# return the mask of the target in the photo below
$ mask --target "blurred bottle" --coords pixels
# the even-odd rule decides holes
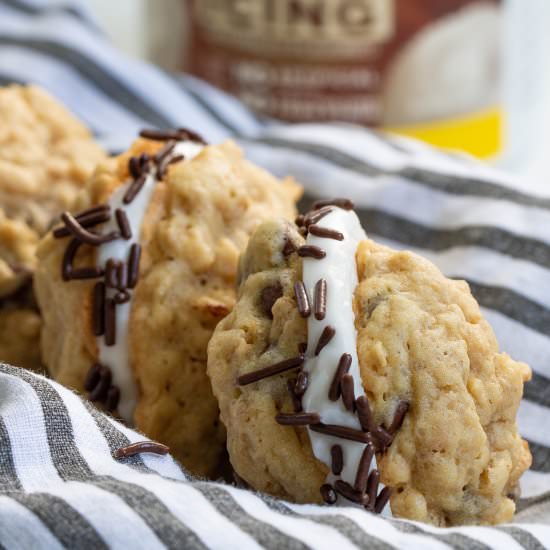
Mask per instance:
[[[291,121],[339,120],[389,128],[446,147],[461,148],[483,157],[495,155],[502,148],[502,52],[501,43],[504,7],[503,0],[188,0],[190,35],[188,70],[239,97],[254,110],[268,116]]]

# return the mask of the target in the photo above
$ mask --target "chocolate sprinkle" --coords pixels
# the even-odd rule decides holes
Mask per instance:
[[[369,476],[366,487],[366,491],[369,497],[368,509],[372,511],[374,510],[376,501],[377,501],[377,496],[380,478],[380,473],[377,469],[373,469]]]
[[[345,408],[353,413],[355,406],[354,383],[353,376],[349,374],[343,374],[340,385],[341,386],[342,398]]]
[[[117,267],[116,273],[117,277],[117,281],[116,288],[121,291],[125,290],[126,288],[128,278],[127,271],[127,267],[126,263],[122,262],[118,262]]]
[[[392,435],[396,433],[401,427],[405,416],[408,410],[410,405],[407,401],[400,401],[395,411],[393,420],[391,424],[387,430]]]
[[[206,145],[207,143],[205,139],[198,133],[187,128],[179,127],[178,132],[181,139],[188,139],[192,141]]]
[[[303,214],[299,214],[295,219],[295,225],[299,227],[300,227],[304,226],[305,222],[305,217]]]
[[[303,342],[299,344],[298,345],[298,350],[300,354],[305,354],[307,350],[307,342]]]
[[[98,363],[94,363],[88,372],[84,382],[84,389],[89,392],[93,390],[97,385],[99,383],[101,371],[101,365]]]
[[[326,257],[326,251],[314,245],[304,245],[298,248],[297,252],[300,257],[310,257],[316,259],[322,259]]]
[[[129,172],[132,177],[132,178],[136,179],[141,176],[142,172],[142,164],[139,157],[132,156],[129,160],[128,167]]]
[[[75,238],[73,238],[69,243],[64,253],[62,261],[62,278],[64,281],[68,281],[72,278],[73,268],[73,263],[79,248],[83,244]]]
[[[181,139],[178,130],[163,130],[145,129],[139,132],[140,137],[151,140],[156,141],[163,141],[174,140],[178,141]]]
[[[325,279],[321,279],[315,284],[314,299],[314,315],[317,320],[323,320],[326,315],[327,291],[327,283]]]
[[[309,380],[308,381],[308,376],[307,372],[303,371],[298,374],[295,384],[294,389],[294,393],[299,397],[303,396],[307,389]]]
[[[375,440],[377,441],[378,447],[382,450],[386,449],[392,443],[393,439],[393,435],[389,433],[381,426],[377,426],[375,429],[370,432]]]
[[[93,291],[92,306],[92,326],[94,335],[98,337],[104,334],[105,327],[104,323],[105,293],[105,285],[102,281],[95,284]]]
[[[273,319],[272,309],[276,301],[283,296],[283,289],[281,284],[278,280],[274,283],[266,287],[261,291],[260,296],[260,302],[262,309],[264,313],[269,319]]]
[[[110,206],[107,204],[101,204],[78,212],[78,213],[74,214],[75,218],[80,221],[82,219],[100,212],[110,212]]]
[[[85,214],[81,214],[80,216],[75,216],[75,220],[84,228],[89,228],[108,221],[111,217],[110,210],[103,208],[100,210],[91,211]],[[73,233],[65,226],[56,228],[53,232],[53,236],[57,239],[67,237]]]
[[[128,218],[125,211],[119,208],[115,212],[116,220],[122,237],[127,240],[131,239],[132,233]]]
[[[111,258],[106,262],[105,277],[106,286],[112,288],[118,288],[118,267],[121,262],[113,258]]]
[[[92,390],[89,396],[90,401],[94,402],[99,401],[103,401],[107,398],[107,393],[111,385],[112,375],[111,371],[108,367],[100,366],[99,369],[99,376],[98,381]]]
[[[294,412],[298,413],[303,411],[302,406],[301,399],[297,396],[295,392],[295,387],[296,381],[295,379],[291,379],[287,381],[287,386],[293,405]]]
[[[307,228],[310,234],[323,238],[327,238],[339,241],[344,241],[344,236],[342,233],[332,229],[323,227],[316,225],[311,225]]]
[[[181,161],[185,158],[184,155],[176,155],[172,157],[165,157],[162,161],[158,163],[157,176],[159,180],[163,179],[166,173],[167,169],[169,165],[174,164]]]
[[[106,409],[111,412],[117,409],[120,398],[120,390],[117,386],[111,385],[107,393],[105,404]]]
[[[336,493],[331,485],[327,484],[325,484],[320,487],[320,492],[323,499],[325,503],[331,505],[335,503],[336,503],[337,497]]]
[[[331,326],[327,325],[323,330],[318,341],[317,345],[315,349],[315,356],[318,356],[322,350],[331,340],[337,331]]]
[[[313,224],[315,224],[326,216],[333,211],[333,208],[328,207],[324,207],[317,210],[310,211],[304,218],[304,226],[308,227]]]
[[[114,453],[114,457],[118,459],[131,457],[143,453],[150,453],[160,455],[165,455],[169,453],[169,447],[160,443],[151,441],[143,441],[141,442],[137,442],[118,449]]]
[[[115,240],[119,236],[117,232],[113,232],[103,235],[99,235],[88,231],[80,225],[78,221],[68,212],[64,212],[61,217],[67,228],[74,237],[83,243],[96,246]]]
[[[297,281],[294,286],[297,308],[302,318],[306,318],[310,315],[311,311],[309,300],[305,286],[302,281]]]
[[[247,385],[268,377],[276,375],[281,373],[301,366],[305,359],[303,355],[299,355],[299,356],[288,359],[267,367],[241,375],[237,379],[237,383],[242,386]]]
[[[105,311],[105,343],[107,346],[111,346],[115,345],[116,341],[116,305],[113,299],[106,299],[104,311]]]
[[[374,512],[380,514],[383,510],[387,503],[392,493],[392,489],[387,486],[382,489],[376,501]]]
[[[333,436],[348,440],[355,441],[366,444],[371,442],[371,438],[370,434],[355,429],[337,425],[320,424],[311,425],[310,429],[315,432]]]
[[[356,405],[357,415],[363,430],[368,432],[376,429],[376,427],[367,397],[363,395],[357,398]]]
[[[331,448],[331,470],[334,475],[340,475],[342,471],[343,467],[343,451],[341,445],[333,445]]]
[[[127,288],[134,289],[138,281],[139,275],[139,269],[141,254],[141,246],[135,242],[130,249],[128,264],[128,275]]]
[[[337,369],[334,376],[330,387],[328,396],[331,401],[337,401],[341,394],[341,388],[340,383],[343,375],[347,373],[351,367],[352,359],[351,355],[347,353],[343,353],[339,361]]]
[[[206,141],[197,133],[191,130],[183,128],[179,128],[177,129],[162,130],[146,129],[142,130],[139,135],[144,138],[151,140],[158,141],[176,140],[179,141],[187,139],[191,141],[197,142],[202,144],[206,144]]]
[[[147,174],[143,174],[131,183],[126,192],[123,198],[123,204],[130,204],[134,199],[142,188],[145,183],[147,178]]]
[[[357,491],[364,492],[367,490],[367,483],[369,476],[369,472],[370,468],[375,452],[374,446],[370,443],[366,445],[366,446],[362,453],[359,463],[356,475],[354,486]],[[374,504],[374,498],[370,501]]]
[[[167,156],[171,154],[175,147],[177,142],[175,141],[171,140],[168,142],[163,146],[161,148],[154,156],[155,163],[159,163],[163,161]]]
[[[362,493],[353,488],[350,484],[342,480],[337,480],[334,485],[335,490],[341,495],[347,499],[353,502],[366,506],[368,503],[368,496],[366,493]]]
[[[95,267],[85,267],[81,268],[72,268],[70,279],[76,279],[80,280],[91,279],[95,279],[103,276],[104,274],[103,270],[99,268]]]
[[[318,413],[298,412],[300,413],[287,414],[281,413],[276,415],[275,419],[277,423],[281,425],[296,426],[305,426],[314,424],[318,424],[320,421],[320,417]]]
[[[351,210],[355,207],[354,203],[350,200],[346,198],[335,198],[333,199],[319,200],[313,203],[312,208],[315,209],[319,209],[323,207],[330,206],[336,206],[346,210]]]

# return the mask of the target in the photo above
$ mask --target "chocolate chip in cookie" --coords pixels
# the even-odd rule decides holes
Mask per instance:
[[[264,288],[261,293],[260,298],[260,302],[262,310],[270,319],[273,319],[272,309],[276,301],[283,296],[283,289],[281,284],[278,280],[275,283]]]

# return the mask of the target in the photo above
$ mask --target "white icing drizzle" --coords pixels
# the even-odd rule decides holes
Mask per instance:
[[[347,353],[351,355],[352,361],[349,373],[353,376],[355,397],[365,395],[362,385],[356,348],[357,344],[357,333],[355,328],[353,306],[353,294],[358,282],[355,256],[359,243],[367,237],[355,212],[333,207],[333,211],[317,222],[317,226],[333,229],[345,235],[343,241],[308,234],[307,244],[319,247],[326,251],[326,257],[322,260],[307,257],[303,259],[303,279],[313,310],[315,285],[321,279],[325,279],[327,283],[326,316],[319,322],[312,313],[308,319],[308,350],[304,368],[309,377],[308,387],[302,399],[303,411],[319,413],[322,423],[339,425],[362,430],[357,415],[347,410],[342,400],[332,401],[328,398],[329,390],[342,354]],[[331,446],[338,445],[342,446],[344,467],[339,477],[353,486],[360,460],[365,444],[315,432],[308,428],[313,454],[330,468],[331,464]],[[336,329],[334,336],[315,358],[314,351],[323,329],[330,325]],[[376,467],[376,458],[372,459],[371,470]],[[335,480],[334,474],[329,474],[328,482]]]
[[[120,398],[118,406],[118,411],[121,417],[129,424],[133,424],[133,415],[137,399],[137,389],[130,366],[128,339],[129,322],[132,300],[116,306],[116,340],[114,345],[108,347],[103,336],[97,337],[98,353],[98,361],[112,370],[112,383],[120,388]],[[105,268],[107,261],[111,259],[127,262],[132,244],[139,243],[142,223],[151,200],[157,181],[157,167],[154,163],[147,176],[143,186],[131,203],[127,205],[123,203],[124,196],[131,184],[132,180],[117,188],[111,197],[109,204],[111,208],[112,217],[103,227],[105,233],[119,230],[114,213],[119,207],[125,211],[131,229],[132,237],[127,240],[122,238],[103,244],[98,248],[96,265],[101,268]],[[182,141],[177,143],[168,158],[178,155],[184,155],[183,162],[191,160],[198,155],[204,146],[199,143],[191,141]],[[107,298],[111,298],[116,294],[117,290],[107,288]]]

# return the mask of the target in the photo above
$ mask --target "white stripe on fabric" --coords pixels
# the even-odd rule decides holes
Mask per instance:
[[[249,136],[256,136],[264,126],[238,99],[190,75],[183,74],[178,77],[180,83],[193,92],[201,96],[217,113],[231,125],[237,129],[239,134]]]
[[[365,177],[357,178],[362,181],[361,188],[355,185],[351,197],[358,207],[374,208],[405,219],[433,230],[452,230],[467,226],[496,227],[519,236],[550,243],[550,211],[541,209],[514,204],[509,201],[480,197],[453,195],[427,188],[415,183],[414,181],[391,176],[369,180],[374,184],[365,186]]]
[[[404,550],[408,550],[411,548],[420,548],[428,550],[449,550],[449,546],[433,538],[417,534],[406,533],[395,528],[391,523],[379,516],[365,512],[357,508],[351,507],[323,507],[312,505],[287,504],[288,507],[299,514],[306,514],[314,516],[323,516],[342,515],[351,520],[366,533],[370,535],[375,536],[388,544]]]
[[[45,55],[14,46],[1,46],[0,67],[0,74],[9,74],[15,79],[40,85],[46,89],[60,101],[71,108],[72,112],[90,128],[95,134],[115,134],[122,129],[126,140],[131,136],[136,136],[141,129],[147,126],[145,122],[100,91],[91,86],[75,71],[70,66],[51,56]]]
[[[34,550],[38,548],[46,548],[49,550],[63,550],[63,547],[52,533],[41,521],[36,515],[21,504],[6,496],[0,495],[0,545],[7,550],[15,549],[24,550]]]
[[[548,425],[550,417],[550,408],[522,399],[518,412],[517,420],[521,435],[529,440],[544,446],[550,447],[550,430],[546,428]]]
[[[143,98],[150,106],[173,122],[173,126],[185,126],[198,129],[210,141],[219,141],[228,136],[227,130],[210,118],[198,116],[196,106],[189,97],[182,94],[175,83],[165,76],[163,72],[151,65],[129,58],[102,42],[84,26],[73,19],[54,14],[31,20],[12,10],[5,9],[2,13],[3,36],[13,36],[58,42],[60,36],[64,37],[61,43],[75,51],[91,57],[95,62],[113,75],[135,93]]]
[[[171,456],[169,455],[163,457],[149,453],[141,454],[141,458],[146,467],[164,477],[180,481],[185,481],[187,480],[182,470]],[[129,439],[131,443],[142,441],[149,438],[128,428],[110,417],[105,418],[118,430]]]
[[[44,418],[39,399],[32,387],[21,379],[5,373],[0,372],[0,402],[2,406],[2,414],[12,447],[12,454],[14,466],[21,484],[25,490],[32,491],[37,487],[42,491],[48,491],[50,487],[62,482],[51,460],[50,450],[44,425]]]
[[[334,528],[316,523],[308,519],[284,515],[272,510],[260,499],[250,492],[237,489],[227,485],[219,485],[223,490],[227,491],[248,514],[275,527],[285,534],[294,538],[317,550],[351,549],[357,548],[348,539]],[[375,533],[370,533],[375,536]]]
[[[502,229],[518,236],[550,243],[550,210],[519,205],[506,200],[450,194],[434,190],[412,180],[388,174],[373,178],[339,166],[329,161],[302,151],[291,149],[291,145],[282,149],[253,141],[238,140],[250,159],[280,177],[292,174],[312,196],[332,196],[336,193],[342,194],[341,188],[345,183],[345,195],[354,201],[358,207],[377,209],[421,225],[428,230],[451,230],[471,224]]]
[[[550,338],[496,311],[482,308],[482,313],[486,319],[491,325],[503,350],[510,354],[513,358],[527,362],[531,367],[535,371],[542,375],[550,378],[550,363],[548,359],[550,356]]]
[[[473,163],[466,166],[463,162],[459,162],[448,155],[442,154],[426,144],[419,142],[414,155],[401,154],[394,150],[392,154],[388,145],[384,151],[384,142],[371,132],[362,132],[358,126],[355,132],[343,127],[313,123],[278,126],[270,130],[269,135],[275,137],[318,144],[341,150],[358,158],[384,169],[401,169],[409,166],[423,168],[469,178],[478,177],[490,182],[507,183],[510,187],[514,187],[512,177],[506,174],[500,173],[481,163]]]
[[[16,376],[0,373],[0,401],[2,405],[2,414],[10,439],[14,464],[18,478],[24,490],[29,493],[44,492],[60,497],[86,518],[103,538],[113,543],[117,541],[117,533],[125,522],[133,526],[125,540],[131,541],[137,545],[144,544],[151,548],[162,546],[161,542],[152,531],[134,511],[118,496],[83,482],[64,482],[60,477],[52,461],[44,423],[44,419],[39,397],[31,386]],[[68,390],[64,390],[64,395],[71,394],[75,399],[79,399]],[[78,424],[74,431],[81,430]]]
[[[53,384],[64,402],[73,424],[76,445],[92,471],[97,475],[110,476],[118,480],[138,485],[155,495],[175,517],[190,529],[208,546],[221,549],[229,540],[235,549],[242,548],[259,548],[252,537],[243,532],[218,512],[201,494],[186,483],[177,483],[152,474],[140,473],[112,458],[107,442],[94,420],[78,396],[57,384]],[[164,461],[171,465],[172,458],[167,457],[157,457],[158,462]]]
[[[528,498],[538,496],[550,491],[550,473],[542,473],[529,470],[524,473],[520,479],[521,495],[522,498]]]
[[[443,273],[454,278],[468,279],[486,285],[504,287],[512,290],[540,304],[545,307],[550,308],[550,270],[527,261],[511,257],[496,251],[474,246],[458,247],[443,251],[435,251],[413,247],[385,238],[373,235],[377,243],[385,245],[395,249],[404,249],[420,255],[434,263]]]

